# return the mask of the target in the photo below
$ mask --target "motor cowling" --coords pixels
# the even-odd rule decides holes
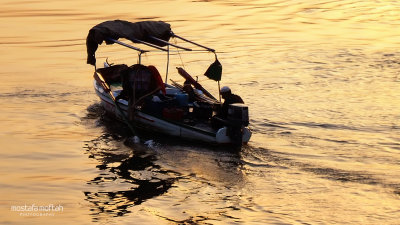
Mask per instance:
[[[240,126],[238,127],[244,126],[248,126],[249,124],[249,118],[248,107],[245,105],[240,103],[236,103],[234,104],[230,104],[228,108],[228,113],[227,120],[234,126]]]
[[[228,114],[227,119],[229,124],[227,133],[230,138],[235,145],[240,146],[242,145],[243,133],[243,131],[244,127],[249,125],[249,118],[248,107],[245,105],[240,103],[237,103],[229,105],[228,110]]]

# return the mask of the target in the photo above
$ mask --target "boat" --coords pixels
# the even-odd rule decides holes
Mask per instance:
[[[216,98],[211,94],[187,72],[182,68],[177,68],[177,72],[184,77],[186,81],[183,85],[171,80],[172,84],[168,84],[168,66],[165,79],[162,79],[158,70],[154,65],[141,65],[141,55],[145,53],[158,52],[162,51],[166,53],[168,65],[169,61],[170,48],[174,47],[182,51],[190,51],[211,52],[215,54],[215,62],[210,65],[205,74],[208,78],[218,81],[218,89],[221,83],[222,66],[219,62],[215,50],[177,35],[172,32],[170,24],[162,21],[143,21],[134,23],[121,20],[111,20],[99,24],[90,29],[86,41],[88,57],[86,62],[95,67],[93,86],[95,91],[101,101],[101,104],[107,113],[119,120],[125,122],[131,132],[136,135],[138,129],[188,140],[214,144],[229,144],[240,146],[249,142],[252,132],[248,127],[249,123],[248,106],[238,103],[229,105],[227,117],[221,117],[218,113],[222,105],[221,100]],[[97,68],[95,52],[103,42],[107,44],[118,44],[138,52],[138,63],[134,65],[119,64],[115,65],[104,61],[102,68]],[[196,49],[181,46],[169,42],[173,37],[191,45]],[[133,45],[139,44],[151,49],[145,50]],[[134,44],[128,44],[119,40],[121,38],[130,41]]]

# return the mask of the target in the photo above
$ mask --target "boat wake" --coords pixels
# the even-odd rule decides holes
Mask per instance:
[[[269,150],[265,148],[248,148],[243,150],[242,159],[243,164],[252,167],[277,168],[287,170],[297,170],[311,174],[319,177],[319,178],[348,183],[366,184],[367,185],[379,186],[397,195],[400,195],[400,186],[398,183],[394,183],[378,177],[373,174],[363,171],[353,171],[342,169],[326,167],[319,165],[294,159],[296,155],[279,152]]]
[[[88,187],[84,192],[86,200],[92,204],[91,214],[94,221],[103,221],[111,216],[116,217],[142,212],[151,213],[156,217],[171,223],[204,223],[210,221],[245,221],[243,212],[276,214],[279,218],[286,215],[279,215],[273,210],[264,207],[257,199],[257,190],[254,184],[270,179],[269,175],[276,173],[281,175],[290,174],[304,174],[323,181],[329,181],[335,184],[352,184],[380,188],[395,195],[400,195],[400,189],[399,185],[369,172],[335,168],[304,160],[300,153],[296,154],[260,147],[249,145],[243,147],[241,152],[233,153],[212,147],[175,142],[171,143],[167,138],[156,138],[157,142],[153,141],[134,143],[128,133],[122,132],[125,125],[107,117],[99,104],[95,104],[88,107],[88,113],[85,119],[104,128],[103,135],[86,142],[85,149],[87,156],[94,160],[99,173],[95,177],[87,181]],[[280,133],[284,130],[297,131],[289,128],[284,124],[267,122],[274,132]],[[161,211],[153,212],[152,206],[158,209],[162,208],[166,201],[175,203],[171,208],[173,215]],[[291,180],[273,188],[290,188]],[[246,198],[241,197],[241,192],[246,192]],[[196,208],[190,208],[194,201]],[[297,133],[288,133],[289,137]]]

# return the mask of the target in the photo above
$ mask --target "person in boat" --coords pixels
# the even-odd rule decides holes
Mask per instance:
[[[165,87],[164,87],[160,76],[157,69],[152,66],[145,66],[140,64],[136,64],[121,72],[121,80],[123,89],[120,94],[116,98],[116,100],[123,98],[122,99],[128,100],[128,107],[129,119],[133,120],[133,114],[135,110],[135,106],[143,103],[143,99],[147,96],[154,93],[159,90],[162,90],[165,95]]]
[[[220,91],[221,97],[225,100],[221,107],[217,110],[217,114],[211,118],[211,124],[214,129],[218,129],[227,124],[224,121],[227,119],[229,106],[230,104],[239,103],[244,103],[244,102],[240,96],[233,94],[232,93],[230,88],[226,86],[223,86]]]
[[[151,74],[145,66],[139,64],[135,64],[121,72],[122,91],[119,96],[116,97],[116,99],[134,100],[138,99],[146,93],[150,88],[151,78]]]
[[[195,97],[196,96],[193,88],[191,84],[187,79],[184,83],[183,87],[183,91],[188,94],[189,100],[189,102],[194,102],[196,100]]]
[[[221,97],[225,100],[223,104],[222,105],[221,109],[217,116],[223,119],[226,119],[228,115],[228,109],[230,104],[239,103],[244,103],[244,102],[241,97],[232,93],[230,88],[226,86],[223,86],[220,91]]]

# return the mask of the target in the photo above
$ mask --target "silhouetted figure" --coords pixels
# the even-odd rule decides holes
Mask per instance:
[[[222,89],[221,87],[220,93],[223,99],[225,100],[222,106],[220,113],[218,113],[218,116],[221,118],[226,119],[228,115],[228,109],[230,104],[239,103],[244,103],[244,102],[240,96],[233,94],[232,93],[230,88],[226,86],[225,85]]]

